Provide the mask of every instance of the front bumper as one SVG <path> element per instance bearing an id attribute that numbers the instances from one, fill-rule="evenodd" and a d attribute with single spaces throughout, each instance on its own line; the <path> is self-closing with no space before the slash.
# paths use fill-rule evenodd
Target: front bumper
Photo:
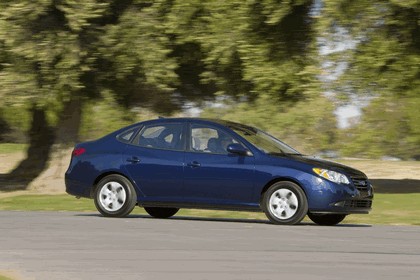
<path id="1" fill-rule="evenodd" d="M 309 198 L 309 212 L 323 214 L 328 213 L 333 214 L 368 214 L 372 209 L 374 193 L 373 187 L 367 178 L 351 178 L 351 183 L 347 185 L 341 184 L 337 184 L 321 178 L 314 176 L 311 179 L 311 186 Z"/>

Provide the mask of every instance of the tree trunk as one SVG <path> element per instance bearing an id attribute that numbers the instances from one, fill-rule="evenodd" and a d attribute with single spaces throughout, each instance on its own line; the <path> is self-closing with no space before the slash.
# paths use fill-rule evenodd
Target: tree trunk
<path id="1" fill-rule="evenodd" d="M 2 190 L 19 190 L 26 189 L 27 185 L 35 178 L 46 168 L 52 146 L 54 142 L 54 130 L 47 124 L 46 119 L 45 110 L 37 107 L 34 104 L 31 110 L 32 116 L 32 120 L 30 129 L 28 133 L 29 135 L 29 146 L 27 152 L 27 157 L 10 173 L 2 178 L 7 182 L 0 184 Z"/>
<path id="2" fill-rule="evenodd" d="M 7 123 L 4 119 L 2 114 L 1 107 L 0 109 L 0 141 L 4 141 L 6 138 L 6 134 L 9 133 L 10 129 L 9 125 Z"/>
<path id="3" fill-rule="evenodd" d="M 68 162 L 65 163 L 61 160 L 56 164 L 52 164 L 47 173 L 48 164 L 50 159 L 67 159 L 63 154 L 64 149 L 78 141 L 78 136 L 81 120 L 82 109 L 81 107 L 82 103 L 80 98 L 76 97 L 65 103 L 57 126 L 53 128 L 47 124 L 45 110 L 37 107 L 34 105 L 31 110 L 32 114 L 32 120 L 29 132 L 29 146 L 27 152 L 27 157 L 12 171 L 8 174 L 4 175 L 0 175 L 0 190 L 5 191 L 26 190 L 31 183 L 31 188 L 38 188 L 45 184 L 44 179 L 52 179 L 43 177 L 52 177 L 53 175 L 54 179 L 58 178 L 62 181 L 62 176 L 65 171 L 64 169 L 68 166 Z M 65 188 L 61 182 L 61 188 Z M 38 176 L 39 180 L 34 181 Z"/>
<path id="4" fill-rule="evenodd" d="M 82 100 L 79 96 L 74 96 L 68 101 L 64 105 L 63 110 L 61 113 L 59 121 L 57 126 L 55 143 L 65 147 L 73 144 L 79 141 L 79 131 L 81 123 L 82 109 Z"/>
<path id="5" fill-rule="evenodd" d="M 63 178 L 66 170 L 68 168 L 71 156 L 71 149 L 75 143 L 79 141 L 79 132 L 82 114 L 82 100 L 79 98 L 74 98 L 65 103 L 65 104 L 55 131 L 55 142 L 50 153 L 49 166 L 27 186 L 27 189 L 32 190 L 42 190 L 43 192 L 54 193 L 62 193 L 65 191 L 64 180 Z"/>

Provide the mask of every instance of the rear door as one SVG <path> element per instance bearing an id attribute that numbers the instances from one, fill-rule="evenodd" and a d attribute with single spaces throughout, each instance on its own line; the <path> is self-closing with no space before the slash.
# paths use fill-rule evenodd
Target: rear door
<path id="1" fill-rule="evenodd" d="M 123 155 L 123 163 L 124 167 L 144 195 L 144 201 L 175 201 L 182 196 L 184 162 L 185 152 L 185 127 L 184 123 L 171 123 L 164 123 L 145 125 L 132 142 L 132 144 L 127 145 Z"/>

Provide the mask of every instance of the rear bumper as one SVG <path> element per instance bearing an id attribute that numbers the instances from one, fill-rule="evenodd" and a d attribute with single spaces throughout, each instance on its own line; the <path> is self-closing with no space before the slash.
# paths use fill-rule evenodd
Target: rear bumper
<path id="1" fill-rule="evenodd" d="M 65 176 L 65 180 L 66 192 L 71 195 L 78 197 L 82 197 L 91 198 L 91 186 L 87 185 L 84 183 L 80 181 L 72 179 L 71 180 L 67 174 Z"/>

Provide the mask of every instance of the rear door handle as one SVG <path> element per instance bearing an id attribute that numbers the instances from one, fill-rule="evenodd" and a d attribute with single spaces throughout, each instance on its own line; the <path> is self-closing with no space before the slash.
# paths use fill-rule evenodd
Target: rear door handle
<path id="1" fill-rule="evenodd" d="M 127 159 L 126 161 L 132 163 L 136 163 L 140 162 L 140 159 L 137 157 L 133 156 L 133 157 Z"/>
<path id="2" fill-rule="evenodd" d="M 187 166 L 194 168 L 200 167 L 202 165 L 200 163 L 196 161 L 193 161 L 189 163 L 188 162 Z"/>

